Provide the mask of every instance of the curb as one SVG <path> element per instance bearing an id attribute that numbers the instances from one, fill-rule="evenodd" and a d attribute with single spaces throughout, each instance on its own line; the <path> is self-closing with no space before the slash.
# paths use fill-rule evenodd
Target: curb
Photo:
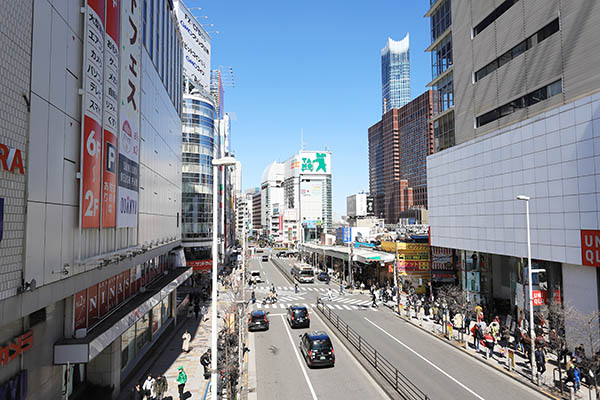
<path id="1" fill-rule="evenodd" d="M 459 350 L 463 353 L 485 365 L 490 368 L 502 373 L 506 376 L 522 384 L 551 399 L 559 400 L 563 400 L 563 397 L 558 397 L 551 393 L 530 382 L 524 381 L 518 377 L 504 369 L 488 363 L 484 361 L 478 356 L 467 351 L 461 346 L 459 346 L 439 336 L 403 317 L 389 306 L 385 305 L 387 307 L 393 312 L 394 316 L 407 323 L 434 337 L 452 347 Z"/>

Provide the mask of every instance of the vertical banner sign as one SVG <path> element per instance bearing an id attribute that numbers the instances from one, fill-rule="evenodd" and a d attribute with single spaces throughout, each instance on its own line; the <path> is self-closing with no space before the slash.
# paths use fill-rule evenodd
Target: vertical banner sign
<path id="1" fill-rule="evenodd" d="M 102 227 L 111 228 L 116 226 L 117 148 L 117 138 L 116 134 L 119 130 L 118 116 L 119 94 L 119 52 L 120 30 L 120 0 L 106 0 L 106 32 L 104 44 L 104 107 L 103 124 L 104 128 L 103 135 L 102 201 Z"/>
<path id="2" fill-rule="evenodd" d="M 85 18 L 85 46 L 83 83 L 84 89 L 82 110 L 83 114 L 83 129 L 81 162 L 82 166 L 81 183 L 82 187 L 80 205 L 82 228 L 98 228 L 100 224 L 100 195 L 101 191 L 102 129 L 101 125 L 102 119 L 103 100 L 104 24 L 104 0 L 88 0 Z"/>
<path id="3" fill-rule="evenodd" d="M 97 322 L 98 318 L 98 284 L 88 288 L 88 327 L 93 326 Z"/>
<path id="4" fill-rule="evenodd" d="M 120 115 L 118 171 L 118 212 L 117 223 L 118 227 L 137 227 L 138 200 L 140 120 L 141 68 L 141 23 L 140 0 L 123 0 L 121 6 L 120 36 L 121 56 L 119 80 L 120 80 Z"/>
<path id="5" fill-rule="evenodd" d="M 130 272 L 131 271 L 127 270 L 122 273 L 123 274 L 124 290 L 124 299 L 126 299 L 130 297 Z"/>
<path id="6" fill-rule="evenodd" d="M 76 330 L 81 329 L 86 327 L 87 309 L 86 310 L 87 300 L 87 290 L 85 289 L 74 295 L 74 329 Z"/>
<path id="7" fill-rule="evenodd" d="M 116 276 L 114 276 L 108 279 L 108 310 L 113 309 L 116 305 Z"/>
<path id="8" fill-rule="evenodd" d="M 98 286 L 98 299 L 99 305 L 98 310 L 99 308 L 98 316 L 101 317 L 105 315 L 107 311 L 108 299 L 108 280 L 99 283 Z"/>
<path id="9" fill-rule="evenodd" d="M 117 305 L 123 302 L 123 273 L 117 275 L 116 280 L 117 297 L 116 302 Z"/>
<path id="10" fill-rule="evenodd" d="M 581 230 L 581 247 L 582 265 L 587 266 L 600 267 L 600 230 Z"/>

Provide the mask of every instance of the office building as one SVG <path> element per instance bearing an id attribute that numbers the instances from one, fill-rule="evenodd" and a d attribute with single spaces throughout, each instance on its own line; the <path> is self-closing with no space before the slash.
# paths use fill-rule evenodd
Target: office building
<path id="1" fill-rule="evenodd" d="M 252 190 L 252 228 L 251 237 L 259 237 L 263 234 L 262 223 L 262 195 L 261 190 L 257 187 Z"/>
<path id="2" fill-rule="evenodd" d="M 515 315 L 529 308 L 525 268 L 527 261 L 527 227 L 524 202 L 516 199 L 517 195 L 529 196 L 532 268 L 546 269 L 545 282 L 534 279 L 536 310 L 545 311 L 549 305 L 566 304 L 585 314 L 598 311 L 600 279 L 597 259 L 600 209 L 597 195 L 600 172 L 600 53 L 589 46 L 600 36 L 600 3 L 583 0 L 570 0 L 481 2 L 476 0 L 452 1 L 450 10 L 453 17 L 451 36 L 454 58 L 452 66 L 454 89 L 460 102 L 454 104 L 455 126 L 455 145 L 428 157 L 429 204 L 432 245 L 459 250 L 466 276 L 476 300 L 482 299 L 501 313 Z M 571 313 L 566 318 L 566 332 L 569 349 L 581 342 Z M 435 16 L 448 1 L 432 2 L 428 15 Z"/>
<path id="3" fill-rule="evenodd" d="M 436 94 L 434 106 L 433 124 L 434 134 L 434 151 L 439 151 L 455 145 L 454 98 L 454 85 L 452 33 L 452 5 L 451 0 L 430 0 L 431 7 L 425 15 L 430 18 L 431 45 L 425 50 L 431 52 L 432 66 L 432 80 L 428 85 Z"/>
<path id="4" fill-rule="evenodd" d="M 132 373 L 162 335 L 173 329 L 177 319 L 177 287 L 192 274 L 185 266 L 181 245 L 179 214 L 181 210 L 181 110 L 182 44 L 170 1 L 147 1 L 87 2 L 83 16 L 80 2 L 23 1 L 13 2 L 0 17 L 3 28 L 0 38 L 6 56 L 0 58 L 0 67 L 11 78 L 0 81 L 4 104 L 11 108 L 0 114 L 0 150 L 11 159 L 0 170 L 0 262 L 2 268 L 0 341 L 7 347 L 20 346 L 19 351 L 3 361 L 0 383 L 5 390 L 9 383 L 18 390 L 14 398 L 44 399 L 77 398 L 89 385 L 113 386 L 113 397 L 119 394 L 121 382 Z"/>
<path id="5" fill-rule="evenodd" d="M 435 103 L 435 93 L 429 90 L 399 109 L 392 109 L 383 115 L 381 120 L 369 128 L 369 173 L 370 193 L 374 201 L 374 212 L 377 217 L 385 219 L 387 224 L 396 224 L 402 213 L 412 207 L 427 208 L 427 186 L 426 157 L 433 153 L 433 127 L 431 121 Z"/>
<path id="6" fill-rule="evenodd" d="M 381 51 L 382 90 L 382 115 L 394 108 L 400 108 L 409 102 L 411 98 L 410 83 L 410 67 L 409 44 L 409 33 L 400 41 L 395 41 L 388 37 L 386 45 Z"/>
<path id="7" fill-rule="evenodd" d="M 283 222 L 279 220 L 283 215 L 283 195 L 284 163 L 274 162 L 264 169 L 261 179 L 261 225 L 263 228 L 263 234 L 266 239 L 276 242 L 280 241 L 280 228 Z"/>

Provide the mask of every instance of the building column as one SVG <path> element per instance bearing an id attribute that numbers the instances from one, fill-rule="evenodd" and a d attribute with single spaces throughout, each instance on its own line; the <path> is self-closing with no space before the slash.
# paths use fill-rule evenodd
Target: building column
<path id="1" fill-rule="evenodd" d="M 120 337 L 111 343 L 111 345 L 106 348 L 88 364 L 87 379 L 90 383 L 101 385 L 113 386 L 112 399 L 116 399 L 120 389 L 121 355 L 120 346 L 121 348 Z"/>

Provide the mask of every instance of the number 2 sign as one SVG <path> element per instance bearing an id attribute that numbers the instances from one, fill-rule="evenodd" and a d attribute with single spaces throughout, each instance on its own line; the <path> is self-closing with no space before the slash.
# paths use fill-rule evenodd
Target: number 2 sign
<path id="1" fill-rule="evenodd" d="M 82 228 L 98 228 L 100 223 L 100 204 L 101 182 L 102 165 L 101 164 L 101 127 L 96 120 L 86 115 L 84 119 L 84 135 L 82 187 L 82 205 L 81 209 L 82 215 Z"/>

